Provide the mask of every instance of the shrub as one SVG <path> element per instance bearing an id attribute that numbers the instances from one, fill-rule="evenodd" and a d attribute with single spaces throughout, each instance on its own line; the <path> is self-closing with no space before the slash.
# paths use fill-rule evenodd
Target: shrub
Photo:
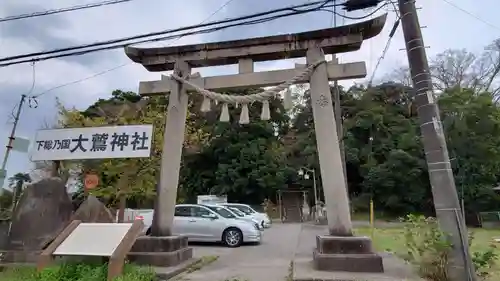
<path id="1" fill-rule="evenodd" d="M 422 277 L 433 281 L 449 281 L 447 270 L 447 266 L 449 257 L 448 255 L 452 245 L 450 242 L 449 236 L 440 230 L 436 219 L 431 217 L 427 218 L 423 216 L 411 214 L 401 220 L 404 222 L 404 236 L 407 252 L 402 254 L 404 258 L 415 266 Z M 482 252 L 473 252 L 472 259 L 477 275 L 483 278 L 487 277 L 488 271 L 496 261 L 497 256 L 492 248 Z M 469 247 L 473 239 L 473 234 L 469 233 Z"/>
<path id="2" fill-rule="evenodd" d="M 87 263 L 64 263 L 59 265 L 47 268 L 38 273 L 34 267 L 18 267 L 12 268 L 0 273 L 0 279 L 3 281 L 107 281 L 107 264 Z M 155 272 L 150 269 L 138 267 L 130 264 L 126 264 L 123 271 L 123 275 L 116 278 L 113 280 L 120 281 L 151 281 L 156 280 Z"/>
<path id="3" fill-rule="evenodd" d="M 472 253 L 472 261 L 475 267 L 475 270 L 478 277 L 485 278 L 489 276 L 490 270 L 495 264 L 498 257 L 494 250 L 495 246 L 491 244 L 488 249 L 482 252 L 476 251 Z M 474 233 L 469 231 L 468 241 L 470 247 L 474 238 Z"/>

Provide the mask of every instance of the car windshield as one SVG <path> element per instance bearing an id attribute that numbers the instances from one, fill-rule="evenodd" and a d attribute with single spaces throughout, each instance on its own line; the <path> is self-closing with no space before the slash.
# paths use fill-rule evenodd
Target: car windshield
<path id="1" fill-rule="evenodd" d="M 233 206 L 242 212 L 249 215 L 249 214 L 253 214 L 255 212 L 252 209 L 246 206 L 242 205 L 235 205 Z"/>
<path id="2" fill-rule="evenodd" d="M 230 211 L 224 207 L 212 206 L 205 206 L 207 207 L 214 211 L 218 214 L 225 218 L 236 218 L 236 215 L 234 214 Z"/>
<path id="3" fill-rule="evenodd" d="M 245 213 L 241 212 L 241 211 L 234 207 L 230 207 L 229 209 L 238 216 L 240 217 L 244 217 L 245 215 Z"/>

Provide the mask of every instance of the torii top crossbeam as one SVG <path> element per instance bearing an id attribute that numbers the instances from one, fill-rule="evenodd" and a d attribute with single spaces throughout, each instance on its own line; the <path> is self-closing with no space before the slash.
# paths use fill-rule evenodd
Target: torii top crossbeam
<path id="1" fill-rule="evenodd" d="M 188 63 L 193 67 L 204 67 L 233 64 L 237 64 L 239 60 L 247 58 L 255 62 L 282 59 L 304 57 L 308 48 L 311 44 L 321 47 L 325 53 L 332 54 L 359 50 L 363 41 L 379 34 L 384 26 L 387 15 L 385 14 L 374 19 L 349 25 L 300 33 L 262 37 L 239 40 L 220 42 L 169 47 L 147 48 L 125 47 L 125 53 L 133 61 L 141 64 L 149 71 L 156 72 L 173 70 L 175 62 L 180 59 Z"/>

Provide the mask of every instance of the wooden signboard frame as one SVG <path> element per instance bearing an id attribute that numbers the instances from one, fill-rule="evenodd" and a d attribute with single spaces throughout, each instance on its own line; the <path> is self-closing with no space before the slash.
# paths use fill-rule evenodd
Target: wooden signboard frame
<path id="1" fill-rule="evenodd" d="M 130 251 L 136 240 L 140 235 L 143 229 L 144 225 L 141 220 L 135 220 L 125 235 L 111 255 L 109 256 L 108 271 L 108 275 L 107 277 L 109 281 L 122 274 L 125 258 Z M 59 234 L 53 242 L 49 244 L 47 248 L 40 254 L 37 265 L 38 272 L 54 263 L 54 253 L 57 249 L 73 232 L 82 222 L 78 220 L 74 220 Z M 96 233 L 97 237 L 98 233 Z"/>

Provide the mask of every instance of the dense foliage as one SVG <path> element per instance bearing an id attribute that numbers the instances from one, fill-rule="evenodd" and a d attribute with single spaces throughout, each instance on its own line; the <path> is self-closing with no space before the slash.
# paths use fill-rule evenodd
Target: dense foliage
<path id="1" fill-rule="evenodd" d="M 311 106 L 307 85 L 300 85 L 294 90 L 296 106 L 292 111 L 285 111 L 279 99 L 271 101 L 272 121 L 259 121 L 260 103 L 250 105 L 251 124 L 238 125 L 239 108 L 229 108 L 232 116 L 230 123 L 219 123 L 220 105 L 214 107 L 210 113 L 200 113 L 199 108 L 201 102 L 198 98 L 191 99 L 181 171 L 179 201 L 193 201 L 198 194 L 227 194 L 230 200 L 258 204 L 267 198 L 275 201 L 277 189 L 298 188 L 312 190 L 313 181 L 297 176 L 297 171 L 303 167 L 316 170 L 320 178 Z M 340 88 L 346 163 L 350 196 L 355 210 L 365 212 L 372 197 L 377 210 L 392 215 L 402 215 L 411 212 L 433 214 L 432 197 L 421 140 L 416 107 L 413 102 L 413 91 L 404 81 L 394 78 L 392 82 L 386 82 L 370 88 L 357 85 L 347 89 Z M 496 102 L 498 92 L 493 79 L 486 79 L 499 72 L 474 73 L 470 60 L 463 61 L 464 52 L 449 50 L 446 57 L 438 56 L 433 63 L 433 75 L 444 74 L 439 77 L 440 92 L 435 95 L 440 109 L 459 196 L 464 198 L 467 211 L 473 213 L 500 209 L 499 197 L 492 188 L 499 182 L 500 152 L 500 109 Z M 129 207 L 152 207 L 158 171 L 167 99 L 161 98 L 140 99 L 135 93 L 115 90 L 109 100 L 100 100 L 83 112 L 61 108 L 62 123 L 63 127 L 92 126 L 106 124 L 131 124 L 146 123 L 155 125 L 155 140 L 151 159 L 118 159 L 77 163 L 84 170 L 93 169 L 100 172 L 101 183 L 95 194 L 108 199 L 109 204 L 115 204 L 119 195 L 127 197 Z M 470 68 L 459 73 L 443 59 L 464 63 Z M 469 77 L 482 77 L 476 80 L 455 78 L 464 73 Z M 246 90 L 229 94 L 248 94 L 254 90 Z M 115 110 L 125 105 L 135 110 Z M 321 182 L 318 177 L 317 181 L 322 199 Z"/>
<path id="2" fill-rule="evenodd" d="M 440 230 L 436 219 L 431 217 L 427 218 L 423 216 L 419 216 L 411 214 L 403 218 L 404 228 L 404 239 L 406 248 L 406 252 L 397 254 L 401 255 L 403 258 L 414 265 L 418 271 L 421 277 L 431 281 L 446 281 L 451 280 L 448 264 L 450 258 L 449 251 L 452 247 L 447 235 Z M 498 258 L 495 245 L 492 244 L 487 248 L 472 252 L 472 260 L 476 274 L 482 280 L 493 274 L 492 269 Z M 471 246 L 474 238 L 474 233 L 470 232 L 468 238 L 469 247 Z"/>

